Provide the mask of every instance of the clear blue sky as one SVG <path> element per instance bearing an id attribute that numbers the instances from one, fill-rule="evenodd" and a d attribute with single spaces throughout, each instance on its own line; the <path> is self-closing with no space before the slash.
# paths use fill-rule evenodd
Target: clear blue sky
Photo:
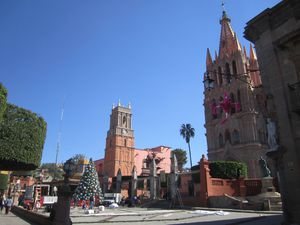
<path id="1" fill-rule="evenodd" d="M 180 124 L 190 122 L 196 131 L 195 138 L 191 140 L 193 164 L 199 161 L 202 154 L 207 154 L 207 147 L 204 128 L 203 87 L 202 79 L 205 68 L 206 47 L 210 48 L 213 55 L 214 50 L 218 50 L 220 31 L 221 1 L 211 0 L 101 0 L 78 1 L 76 0 L 62 1 L 1 0 L 0 8 L 0 80 L 9 91 L 8 100 L 12 103 L 33 111 L 42 116 L 48 124 L 46 141 L 44 147 L 42 162 L 54 162 L 60 119 L 60 111 L 64 96 L 66 95 L 64 119 L 62 126 L 61 148 L 58 161 L 61 162 L 78 153 L 97 159 L 102 158 L 104 154 L 106 133 L 109 128 L 109 117 L 113 103 L 117 103 L 119 98 L 125 106 L 131 101 L 133 113 L 133 127 L 135 131 L 135 148 L 146 148 L 163 145 L 187 150 L 187 145 L 179 134 Z M 245 23 L 266 8 L 274 6 L 279 0 L 228 0 L 225 7 L 241 43 L 249 48 L 249 43 L 242 39 Z"/>

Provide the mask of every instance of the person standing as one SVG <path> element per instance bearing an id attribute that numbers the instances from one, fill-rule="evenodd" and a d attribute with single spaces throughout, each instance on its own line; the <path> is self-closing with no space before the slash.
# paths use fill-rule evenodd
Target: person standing
<path id="1" fill-rule="evenodd" d="M 93 209 L 94 205 L 94 198 L 92 195 L 89 200 L 90 201 L 90 205 L 89 209 Z"/>

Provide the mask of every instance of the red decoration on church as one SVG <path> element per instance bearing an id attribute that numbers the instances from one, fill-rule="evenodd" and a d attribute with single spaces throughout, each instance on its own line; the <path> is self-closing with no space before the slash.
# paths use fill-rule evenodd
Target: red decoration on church
<path id="1" fill-rule="evenodd" d="M 236 112 L 238 112 L 241 110 L 241 106 L 239 102 L 236 103 L 232 102 L 232 101 L 226 92 L 224 92 L 224 98 L 220 102 L 218 106 L 214 101 L 211 105 L 211 109 L 213 117 L 216 118 L 217 116 L 217 108 L 222 108 L 225 114 L 225 119 L 224 117 L 221 121 L 221 124 L 223 124 L 226 122 L 230 115 L 232 109 L 235 109 Z"/>

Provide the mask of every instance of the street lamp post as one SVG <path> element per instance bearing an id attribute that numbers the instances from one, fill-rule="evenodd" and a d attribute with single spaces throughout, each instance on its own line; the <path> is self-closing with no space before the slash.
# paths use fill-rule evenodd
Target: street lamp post
<path id="1" fill-rule="evenodd" d="M 69 178 L 74 174 L 76 165 L 75 164 L 73 159 L 68 159 L 65 163 L 63 168 L 65 172 L 64 179 L 64 185 L 59 188 L 58 193 L 58 199 L 57 203 L 54 207 L 53 205 L 54 216 L 52 213 L 53 219 L 53 224 L 56 225 L 71 225 L 72 223 L 70 217 L 70 202 L 72 194 L 73 194 L 70 187 L 69 182 Z"/>

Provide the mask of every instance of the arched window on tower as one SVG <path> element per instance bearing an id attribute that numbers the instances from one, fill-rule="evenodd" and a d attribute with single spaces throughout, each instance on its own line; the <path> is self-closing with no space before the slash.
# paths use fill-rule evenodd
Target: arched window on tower
<path id="1" fill-rule="evenodd" d="M 211 107 L 212 119 L 216 119 L 218 115 L 217 106 L 216 101 L 213 97 L 211 104 Z"/>
<path id="2" fill-rule="evenodd" d="M 217 72 L 215 69 L 213 72 L 213 78 L 215 82 L 213 83 L 217 84 L 218 82 Z"/>
<path id="3" fill-rule="evenodd" d="M 235 78 L 237 77 L 237 70 L 236 63 L 233 59 L 232 64 L 232 73 Z"/>
<path id="4" fill-rule="evenodd" d="M 220 133 L 219 136 L 219 147 L 223 147 L 224 143 L 223 135 Z"/>
<path id="5" fill-rule="evenodd" d="M 225 73 L 227 84 L 230 84 L 231 82 L 231 76 L 229 63 L 226 63 L 225 66 Z"/>
<path id="6" fill-rule="evenodd" d="M 231 142 L 231 136 L 229 130 L 225 130 L 225 144 L 228 140 L 229 142 L 230 144 Z"/>
<path id="7" fill-rule="evenodd" d="M 124 139 L 124 146 L 127 147 L 127 139 Z"/>
<path id="8" fill-rule="evenodd" d="M 232 103 L 231 108 L 231 114 L 234 114 L 236 112 L 235 101 L 235 97 L 233 93 L 231 91 L 230 95 L 230 99 Z"/>
<path id="9" fill-rule="evenodd" d="M 237 111 L 242 111 L 242 107 L 241 96 L 241 92 L 238 88 L 237 93 L 237 102 L 239 107 L 238 108 L 239 110 Z"/>
<path id="10" fill-rule="evenodd" d="M 218 82 L 219 86 L 221 86 L 223 82 L 222 74 L 222 70 L 220 66 L 218 68 Z"/>
<path id="11" fill-rule="evenodd" d="M 234 144 L 239 144 L 240 142 L 240 136 L 238 131 L 236 130 L 234 130 L 232 135 L 233 143 Z"/>
<path id="12" fill-rule="evenodd" d="M 127 120 L 126 116 L 123 116 L 123 126 L 126 127 L 127 127 Z"/>

